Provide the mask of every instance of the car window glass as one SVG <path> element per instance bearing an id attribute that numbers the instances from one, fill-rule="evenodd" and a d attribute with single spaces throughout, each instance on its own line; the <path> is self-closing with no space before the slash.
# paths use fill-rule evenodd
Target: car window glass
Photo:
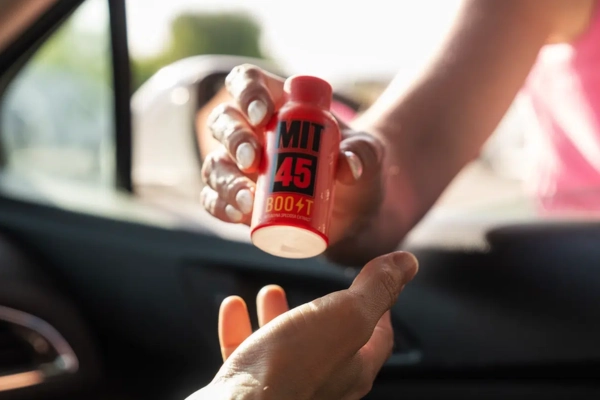
<path id="1" fill-rule="evenodd" d="M 318 75 L 332 82 L 338 94 L 345 94 L 363 110 L 373 103 L 396 73 L 408 85 L 422 67 L 449 27 L 459 2 L 448 1 L 442 14 L 433 17 L 429 11 L 433 0 L 422 3 L 401 2 L 402 23 L 392 24 L 399 16 L 382 13 L 389 5 L 381 0 L 353 8 L 345 18 L 339 18 L 338 5 L 312 1 L 294 9 L 295 18 L 289 18 L 289 9 L 283 3 L 270 1 L 249 4 L 241 0 L 207 1 L 180 0 L 173 2 L 127 0 L 129 40 L 134 85 L 133 108 L 134 163 L 133 179 L 139 193 L 157 198 L 164 195 L 196 201 L 201 188 L 200 167 L 203 158 L 215 142 L 201 133 L 210 108 L 216 104 L 211 99 L 219 90 L 224 76 L 235 63 L 215 62 L 213 71 L 204 70 L 203 59 L 221 60 L 224 55 L 239 57 L 240 62 L 262 63 L 282 74 L 305 73 Z M 515 104 L 477 161 L 461 176 L 441 201 L 448 207 L 477 205 L 513 199 L 522 195 L 521 184 L 527 166 L 523 140 L 523 118 Z M 391 35 L 398 38 L 396 44 L 400 50 L 392 52 L 382 38 Z M 361 18 L 368 29 L 348 30 L 347 23 Z M 323 31 L 306 28 L 325 24 L 329 26 L 326 41 Z M 486 181 L 488 190 L 479 190 L 482 181 Z M 315 6 L 321 11 L 317 14 L 311 11 Z M 330 51 L 332 42 L 336 51 Z M 428 19 L 428 24 L 418 23 Z"/>
<path id="2" fill-rule="evenodd" d="M 13 80 L 3 96 L 0 108 L 0 140 L 6 158 L 5 169 L 22 174 L 41 174 L 49 177 L 106 186 L 113 185 L 114 168 L 113 115 L 110 39 L 107 2 L 103 0 L 88 0 L 69 17 L 67 21 L 46 40 Z"/>

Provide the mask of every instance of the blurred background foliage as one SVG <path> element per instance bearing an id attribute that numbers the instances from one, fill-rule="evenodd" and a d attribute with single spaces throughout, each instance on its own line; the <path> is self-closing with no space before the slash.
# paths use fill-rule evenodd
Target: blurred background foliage
<path id="1" fill-rule="evenodd" d="M 185 13 L 180 15 L 173 20 L 170 28 L 171 36 L 169 45 L 160 53 L 150 58 L 134 59 L 132 67 L 134 84 L 134 90 L 154 74 L 162 67 L 180 59 L 201 54 L 213 54 L 247 56 L 257 58 L 266 58 L 260 47 L 261 27 L 252 17 L 242 13 Z"/>
<path id="2" fill-rule="evenodd" d="M 140 58 L 132 57 L 132 66 L 133 92 L 162 67 L 186 57 L 205 54 L 237 55 L 258 58 L 265 58 L 264 51 L 260 48 L 261 27 L 250 15 L 237 12 L 205 13 L 186 12 L 179 15 L 170 24 L 170 42 L 162 51 L 152 57 Z M 90 79 L 103 80 L 111 72 L 106 69 L 108 64 L 94 62 L 98 59 L 98 54 L 88 54 L 94 51 L 109 51 L 110 44 L 103 33 L 83 32 L 72 23 L 68 23 L 55 34 L 52 40 L 47 42 L 36 56 L 36 62 L 47 67 L 57 66 L 66 71 L 70 70 L 85 71 Z M 90 42 L 98 45 L 89 46 Z"/>

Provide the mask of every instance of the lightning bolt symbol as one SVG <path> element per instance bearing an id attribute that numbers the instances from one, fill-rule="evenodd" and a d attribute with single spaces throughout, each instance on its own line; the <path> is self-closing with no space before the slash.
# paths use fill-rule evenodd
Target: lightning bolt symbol
<path id="1" fill-rule="evenodd" d="M 297 211 L 299 214 L 304 207 L 304 202 L 303 204 L 302 199 L 299 199 L 297 203 L 296 202 L 297 209 Z"/>

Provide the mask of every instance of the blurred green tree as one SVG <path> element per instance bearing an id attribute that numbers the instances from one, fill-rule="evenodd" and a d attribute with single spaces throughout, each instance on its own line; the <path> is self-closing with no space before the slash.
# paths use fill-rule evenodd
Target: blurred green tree
<path id="1" fill-rule="evenodd" d="M 134 90 L 136 89 L 162 67 L 180 59 L 195 55 L 208 54 L 236 55 L 260 58 L 265 58 L 260 46 L 261 29 L 258 23 L 249 15 L 241 13 L 184 13 L 175 18 L 171 25 L 171 42 L 160 54 L 150 58 L 138 58 L 132 60 Z"/>

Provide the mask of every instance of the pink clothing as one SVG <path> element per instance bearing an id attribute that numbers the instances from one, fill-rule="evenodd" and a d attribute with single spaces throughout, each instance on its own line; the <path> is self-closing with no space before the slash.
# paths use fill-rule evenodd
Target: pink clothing
<path id="1" fill-rule="evenodd" d="M 543 48 L 522 92 L 529 100 L 535 115 L 538 128 L 535 132 L 538 146 L 534 162 L 535 166 L 529 185 L 536 195 L 544 209 L 551 211 L 600 211 L 600 3 L 598 3 L 589 30 L 571 44 L 548 45 Z"/>
<path id="2" fill-rule="evenodd" d="M 334 100 L 331 105 L 331 111 L 338 119 L 347 124 L 348 124 L 356 117 L 356 112 L 352 108 L 345 104 Z"/>

